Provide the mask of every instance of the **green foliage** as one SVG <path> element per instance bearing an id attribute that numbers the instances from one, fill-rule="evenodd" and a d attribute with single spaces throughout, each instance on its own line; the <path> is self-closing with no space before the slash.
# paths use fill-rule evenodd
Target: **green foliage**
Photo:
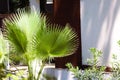
<path id="1" fill-rule="evenodd" d="M 6 30 L 7 36 L 7 38 L 14 47 L 14 50 L 18 53 L 22 54 L 23 53 L 30 53 L 32 52 L 37 55 L 37 57 L 45 58 L 45 59 L 49 57 L 60 57 L 67 56 L 73 53 L 75 53 L 74 52 L 78 46 L 78 43 L 77 34 L 74 32 L 72 30 L 67 24 L 64 29 L 59 26 L 55 25 L 51 25 L 46 22 L 46 17 L 39 14 L 40 13 L 34 12 L 34 13 L 32 12 L 28 13 L 24 11 L 26 10 L 19 10 L 17 14 L 13 15 L 8 19 L 6 19 L 5 18 L 4 23 L 7 27 L 7 32 Z"/>
<path id="2" fill-rule="evenodd" d="M 87 59 L 88 64 L 93 66 L 97 66 L 99 61 L 99 57 L 101 57 L 102 53 L 101 51 L 96 49 L 97 48 L 90 48 L 90 51 L 93 57 L 92 59 Z"/>
<path id="3" fill-rule="evenodd" d="M 118 60 L 118 58 L 114 53 L 112 57 L 113 58 L 112 67 L 112 74 L 110 78 L 112 80 L 120 80 L 120 60 Z M 120 39 L 118 42 L 119 46 L 120 44 Z"/>
<path id="4" fill-rule="evenodd" d="M 28 80 L 27 77 L 23 76 L 24 74 L 25 76 L 25 71 L 23 70 L 19 70 L 14 73 L 10 72 L 11 71 L 7 72 L 7 74 L 5 78 L 2 79 L 5 80 L 9 79 L 12 80 Z"/>
<path id="5" fill-rule="evenodd" d="M 67 63 L 66 65 L 71 72 L 73 72 L 75 78 L 77 78 L 79 80 L 83 80 L 84 78 L 83 71 L 80 69 L 79 71 L 79 67 L 73 67 L 71 63 Z"/>
<path id="6" fill-rule="evenodd" d="M 19 29 L 18 29 L 16 24 L 14 24 L 7 22 L 6 24 L 7 26 L 11 26 L 12 27 L 7 27 L 7 36 L 8 40 L 12 43 L 11 44 L 15 46 L 14 49 L 15 47 L 16 52 L 23 53 L 27 52 L 26 51 L 27 45 L 27 39 L 25 34 Z M 11 38 L 11 36 L 12 36 L 12 37 Z M 13 38 L 13 36 L 14 36 L 14 37 Z"/>
<path id="7" fill-rule="evenodd" d="M 50 58 L 55 57 L 61 57 L 71 55 L 76 49 L 78 45 L 77 40 L 76 34 L 74 33 L 73 32 L 71 28 L 66 25 L 64 29 L 62 29 L 56 26 L 55 25 L 53 29 L 53 25 L 48 25 L 48 29 L 47 27 L 43 27 L 45 28 L 41 30 L 43 31 L 39 31 L 37 34 L 37 35 L 34 40 L 35 41 L 34 44 L 38 44 L 34 46 L 37 50 L 35 51 L 39 51 L 36 53 L 41 53 L 40 55 L 38 54 L 37 55 L 42 58 L 45 58 L 52 57 Z M 39 37 L 41 38 L 38 38 Z"/>
<path id="8" fill-rule="evenodd" d="M 93 56 L 93 59 L 89 59 L 88 64 L 89 64 L 92 66 L 84 70 L 82 70 L 77 67 L 73 67 L 72 64 L 69 63 L 67 64 L 66 65 L 70 71 L 74 74 L 75 78 L 77 78 L 79 80 L 104 80 L 104 75 L 103 75 L 105 68 L 104 66 L 100 67 L 98 67 L 98 64 L 99 60 L 98 60 L 102 53 L 102 52 L 94 48 L 90 48 L 90 50 Z"/>
<path id="9" fill-rule="evenodd" d="M 88 59 L 88 64 L 89 64 L 92 66 L 84 70 L 82 70 L 77 67 L 73 67 L 71 63 L 66 64 L 66 65 L 71 72 L 72 72 L 76 79 L 77 78 L 79 80 L 104 80 L 105 79 L 106 80 L 104 75 L 104 71 L 106 67 L 102 66 L 103 67 L 98 67 L 97 65 L 99 62 L 99 57 L 101 57 L 102 52 L 94 48 L 90 48 L 90 50 L 93 56 L 93 59 Z M 113 72 L 109 73 L 109 78 L 108 76 L 107 80 L 120 80 L 120 61 L 118 61 L 118 59 L 116 55 L 113 55 L 112 70 L 112 71 Z"/>
<path id="10" fill-rule="evenodd" d="M 29 74 L 29 78 L 30 80 L 38 80 L 39 76 L 40 76 L 45 63 L 48 59 L 56 57 L 61 57 L 70 55 L 74 53 L 78 46 L 78 41 L 77 34 L 71 29 L 69 25 L 66 25 L 66 26 L 62 28 L 61 26 L 57 25 L 54 24 L 54 25 L 49 24 L 45 16 L 35 11 L 35 12 L 28 11 L 27 13 L 25 9 L 21 9 L 23 10 L 19 10 L 16 14 L 11 15 L 10 17 L 5 19 L 4 22 L 4 23 L 6 27 L 6 37 L 7 39 L 10 43 L 13 51 L 15 51 L 15 53 L 22 56 L 26 59 L 28 66 Z M 36 59 L 36 58 L 42 60 L 43 68 L 42 66 L 38 74 L 38 78 L 36 79 L 35 78 L 35 77 L 33 74 L 33 67 L 31 66 L 31 62 Z"/>
<path id="11" fill-rule="evenodd" d="M 5 71 L 6 67 L 5 68 L 5 63 L 8 59 L 7 55 L 9 50 L 8 49 L 8 43 L 3 36 L 1 29 L 0 32 L 0 80 L 2 80 L 6 75 Z"/>
<path id="12" fill-rule="evenodd" d="M 8 47 L 9 45 L 8 46 L 8 41 L 4 39 L 6 38 L 3 37 L 2 31 L 0 29 L 0 63 L 2 63 L 6 60 L 8 59 L 7 56 L 7 55 L 9 51 Z"/>
<path id="13" fill-rule="evenodd" d="M 0 63 L 0 80 L 4 80 L 2 79 L 6 77 L 5 66 L 3 63 Z"/>
<path id="14" fill-rule="evenodd" d="M 19 65 L 27 65 L 27 64 L 23 56 L 15 54 L 16 53 L 11 53 L 9 54 L 10 64 Z"/>
<path id="15" fill-rule="evenodd" d="M 110 79 L 113 80 L 120 80 L 120 61 L 119 61 L 117 56 L 113 54 L 113 58 L 112 67 L 112 74 Z"/>

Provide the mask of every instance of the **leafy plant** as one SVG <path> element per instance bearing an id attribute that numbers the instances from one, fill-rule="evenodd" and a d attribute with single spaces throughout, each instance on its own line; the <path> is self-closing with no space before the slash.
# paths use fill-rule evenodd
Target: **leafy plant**
<path id="1" fill-rule="evenodd" d="M 113 57 L 112 68 L 112 73 L 110 79 L 113 80 L 120 80 L 120 61 L 119 61 L 117 56 L 114 54 L 113 53 Z"/>
<path id="2" fill-rule="evenodd" d="M 6 72 L 6 65 L 8 58 L 8 50 L 9 52 L 8 47 L 8 43 L 3 36 L 1 29 L 0 31 L 0 80 L 2 80 L 6 75 L 5 70 Z"/>
<path id="3" fill-rule="evenodd" d="M 118 60 L 118 57 L 114 54 L 113 53 L 112 60 L 113 58 L 112 67 L 112 73 L 110 79 L 113 80 L 120 80 L 120 60 Z M 118 42 L 119 46 L 120 44 L 120 39 Z"/>
<path id="4" fill-rule="evenodd" d="M 7 79 L 12 80 L 28 80 L 26 76 L 26 71 L 24 70 L 18 70 L 14 72 L 9 71 L 8 73 L 7 71 L 6 77 L 1 80 L 9 80 Z"/>
<path id="5" fill-rule="evenodd" d="M 27 65 L 25 60 L 23 56 L 19 55 L 18 57 L 18 54 L 14 52 L 10 49 L 11 51 L 9 53 L 9 57 L 10 61 L 9 64 L 12 65 L 12 64 L 17 65 L 25 65 L 23 66 Z"/>
<path id="6" fill-rule="evenodd" d="M 90 48 L 90 52 L 92 53 L 93 57 L 93 59 L 88 59 L 88 64 L 89 64 L 92 66 L 84 70 L 80 69 L 78 68 L 80 67 L 73 67 L 71 63 L 67 63 L 66 65 L 70 71 L 74 74 L 75 78 L 77 78 L 79 80 L 104 80 L 104 76 L 103 78 L 104 75 L 103 75 L 105 68 L 104 66 L 98 67 L 99 58 L 101 55 L 103 53 L 95 48 Z"/>
<path id="7" fill-rule="evenodd" d="M 93 57 L 92 59 L 87 59 L 88 66 L 89 65 L 93 65 L 91 66 L 97 67 L 97 66 L 99 62 L 99 58 L 101 57 L 102 53 L 101 51 L 96 49 L 97 48 L 90 48 L 90 51 Z"/>
<path id="8" fill-rule="evenodd" d="M 28 67 L 29 77 L 28 75 L 28 80 L 39 80 L 40 77 L 43 69 L 47 60 L 55 57 L 59 57 L 68 56 L 74 53 L 78 46 L 78 41 L 77 34 L 67 25 L 64 27 L 63 28 L 59 25 L 53 25 L 48 23 L 47 18 L 43 15 L 35 11 L 36 12 L 30 12 L 32 11 L 26 12 L 26 10 L 25 9 L 21 9 L 23 10 L 19 10 L 16 14 L 14 14 L 4 20 L 4 24 L 6 25 L 6 37 L 9 41 L 11 45 L 13 51 L 16 51 L 14 52 L 18 54 L 16 55 L 22 55 L 26 60 Z M 39 71 L 37 75 L 37 78 L 33 70 L 33 66 L 31 65 L 34 60 L 37 60 L 35 59 L 40 60 L 41 64 Z"/>

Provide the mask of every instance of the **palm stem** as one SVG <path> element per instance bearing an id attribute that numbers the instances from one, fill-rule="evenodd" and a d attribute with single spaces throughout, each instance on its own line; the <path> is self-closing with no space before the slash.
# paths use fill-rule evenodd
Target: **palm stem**
<path id="1" fill-rule="evenodd" d="M 28 80 L 33 80 L 33 75 L 32 68 L 30 63 L 31 63 L 27 55 L 25 55 L 25 56 L 27 60 L 28 70 L 29 75 L 28 73 L 29 77 L 28 75 Z"/>
<path id="2" fill-rule="evenodd" d="M 28 67 L 28 74 L 29 72 L 28 80 L 33 80 L 33 75 L 32 70 L 29 64 Z"/>
<path id="3" fill-rule="evenodd" d="M 40 68 L 37 78 L 37 80 L 39 80 L 42 72 L 45 65 L 45 61 L 43 61 Z"/>

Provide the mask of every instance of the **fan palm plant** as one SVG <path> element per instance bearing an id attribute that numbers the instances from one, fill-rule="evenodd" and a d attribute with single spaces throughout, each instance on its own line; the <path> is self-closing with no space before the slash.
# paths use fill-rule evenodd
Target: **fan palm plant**
<path id="1" fill-rule="evenodd" d="M 58 25 L 53 25 L 49 24 L 47 18 L 43 15 L 37 12 L 30 12 L 32 11 L 27 12 L 23 9 L 21 10 L 20 10 L 15 14 L 12 15 L 8 18 L 4 19 L 4 23 L 6 26 L 6 36 L 9 41 L 10 41 L 11 47 L 12 45 L 14 52 L 15 50 L 18 55 L 24 55 L 24 57 L 26 60 L 28 65 L 29 75 L 29 80 L 39 80 L 41 73 L 46 61 L 47 60 L 51 58 L 57 57 L 61 57 L 70 55 L 74 53 L 78 46 L 78 41 L 77 34 L 68 26 L 70 25 L 66 25 L 64 28 Z M 42 61 L 42 64 L 40 68 L 41 68 L 38 73 L 37 78 L 33 75 L 33 67 L 31 67 L 31 64 L 33 60 L 38 59 Z"/>

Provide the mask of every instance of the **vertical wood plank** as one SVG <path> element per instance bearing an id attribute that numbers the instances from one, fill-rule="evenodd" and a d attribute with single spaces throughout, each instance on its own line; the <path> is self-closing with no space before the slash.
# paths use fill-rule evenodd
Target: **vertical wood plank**
<path id="1" fill-rule="evenodd" d="M 79 39 L 79 44 L 80 44 L 78 49 L 75 53 L 75 54 L 72 55 L 67 57 L 60 58 L 56 58 L 55 60 L 55 64 L 56 68 L 66 68 L 65 65 L 65 64 L 69 62 L 71 63 L 75 66 L 77 66 L 81 67 L 82 65 L 82 56 L 81 51 L 82 53 L 81 48 L 81 37 L 80 30 L 81 32 L 80 27 L 80 0 L 55 0 L 53 1 L 54 7 L 54 23 L 59 24 L 63 26 L 67 23 L 69 23 L 73 29 L 76 29 L 74 30 L 78 33 Z"/>

